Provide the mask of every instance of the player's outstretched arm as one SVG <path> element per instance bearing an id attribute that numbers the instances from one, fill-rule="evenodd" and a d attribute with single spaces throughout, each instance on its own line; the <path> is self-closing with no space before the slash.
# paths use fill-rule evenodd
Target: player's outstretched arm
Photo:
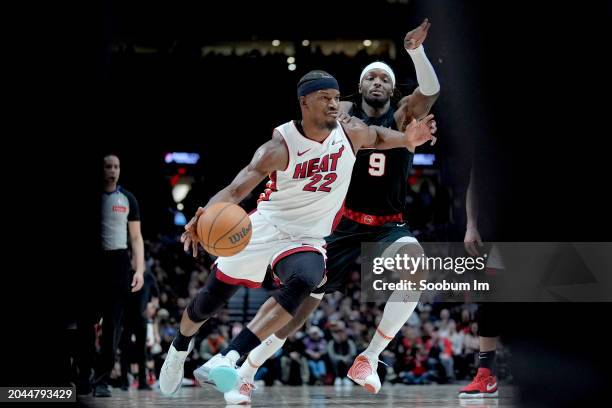
<path id="1" fill-rule="evenodd" d="M 436 137 L 433 135 L 437 130 L 433 115 L 429 115 L 418 121 L 415 119 L 408 125 L 403 133 L 387 128 L 376 126 L 368 126 L 362 121 L 352 116 L 348 121 L 345 119 L 341 120 L 342 125 L 356 150 L 363 148 L 389 149 L 394 148 L 405 147 L 412 151 L 417 147 L 429 141 L 435 143 Z"/>
<path id="2" fill-rule="evenodd" d="M 191 246 L 193 255 L 197 256 L 197 236 L 196 232 L 197 220 L 205 211 L 206 207 L 218 202 L 229 202 L 237 204 L 241 201 L 270 173 L 277 170 L 284 170 L 288 164 L 289 156 L 286 146 L 282 137 L 277 131 L 274 131 L 272 139 L 258 148 L 249 164 L 241 170 L 230 184 L 212 197 L 208 202 L 205 207 L 200 207 L 194 216 L 185 227 L 185 232 L 182 236 L 180 241 L 184 243 L 185 252 Z"/>
<path id="3" fill-rule="evenodd" d="M 394 115 L 398 129 L 403 129 L 411 122 L 413 118 L 420 119 L 427 115 L 440 94 L 440 85 L 435 71 L 426 54 L 422 45 L 426 38 L 431 24 L 427 18 L 418 27 L 408 32 L 405 37 L 404 42 L 404 46 L 411 58 L 415 67 L 417 79 L 419 85 L 412 94 L 405 97 L 400 100 L 398 108 Z"/>

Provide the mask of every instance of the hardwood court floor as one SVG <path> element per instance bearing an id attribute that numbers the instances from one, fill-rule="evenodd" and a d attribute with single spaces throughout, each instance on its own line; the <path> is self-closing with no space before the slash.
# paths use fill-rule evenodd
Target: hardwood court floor
<path id="1" fill-rule="evenodd" d="M 370 395 L 362 387 L 306 386 L 297 387 L 283 386 L 261 387 L 254 391 L 252 407 L 311 407 L 315 408 L 334 407 L 352 408 L 363 407 L 389 408 L 450 407 L 519 407 L 514 401 L 515 390 L 511 387 L 501 387 L 498 399 L 462 400 L 457 399 L 458 385 L 433 385 L 413 386 L 385 384 L 378 395 Z M 221 407 L 226 406 L 223 396 L 212 388 L 192 387 L 184 387 L 171 397 L 164 396 L 158 391 L 146 391 L 113 389 L 113 396 L 109 398 L 94 398 L 92 396 L 78 397 L 82 405 L 94 407 L 173 407 Z"/>

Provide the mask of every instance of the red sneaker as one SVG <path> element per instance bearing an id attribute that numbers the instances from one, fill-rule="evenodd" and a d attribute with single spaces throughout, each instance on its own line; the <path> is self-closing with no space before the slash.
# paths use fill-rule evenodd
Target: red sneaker
<path id="1" fill-rule="evenodd" d="M 476 376 L 470 384 L 460 389 L 459 398 L 465 399 L 474 398 L 498 398 L 497 385 L 497 381 L 496 377 L 492 375 L 489 369 L 480 367 Z"/>

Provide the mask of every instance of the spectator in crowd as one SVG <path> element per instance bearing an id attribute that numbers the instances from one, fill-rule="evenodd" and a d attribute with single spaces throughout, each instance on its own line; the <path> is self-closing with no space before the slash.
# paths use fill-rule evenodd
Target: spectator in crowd
<path id="1" fill-rule="evenodd" d="M 289 385 L 301 385 L 308 382 L 309 374 L 308 362 L 306 358 L 304 342 L 300 339 L 297 333 L 289 336 L 283 346 L 283 353 L 281 357 L 281 368 L 282 366 L 281 378 L 283 383 Z"/>
<path id="2" fill-rule="evenodd" d="M 343 321 L 339 321 L 331 327 L 332 339 L 328 344 L 327 348 L 327 352 L 330 359 L 335 377 L 334 384 L 337 385 L 352 385 L 351 380 L 346 377 L 349 368 L 357 353 L 355 344 L 352 340 L 348 338 L 345 325 Z"/>
<path id="3" fill-rule="evenodd" d="M 430 369 L 428 364 L 429 354 L 423 345 L 419 343 L 412 348 L 407 362 L 403 371 L 400 371 L 400 376 L 405 384 L 429 384 L 438 378 L 434 370 Z"/>
<path id="4" fill-rule="evenodd" d="M 451 343 L 455 370 L 456 378 L 460 380 L 462 379 L 467 375 L 466 362 L 463 356 L 464 343 L 465 333 L 457 331 L 457 326 L 454 320 L 451 319 L 449 322 L 448 329 L 449 336 L 448 337 Z"/>
<path id="5" fill-rule="evenodd" d="M 218 330 L 214 330 L 201 342 L 200 347 L 199 355 L 202 360 L 202 363 L 206 362 L 221 350 L 227 347 L 227 342 L 224 337 L 220 334 Z"/>
<path id="6" fill-rule="evenodd" d="M 417 310 L 419 310 L 419 319 L 422 325 L 423 325 L 431 321 L 431 314 L 432 308 L 430 304 L 421 303 L 417 306 Z M 426 293 L 428 292 L 423 292 Z"/>
<path id="7" fill-rule="evenodd" d="M 435 328 L 432 334 L 432 338 L 430 340 L 430 353 L 434 354 L 436 359 L 443 368 L 439 377 L 444 382 L 452 381 L 455 379 L 454 370 L 454 365 L 452 345 L 448 337 L 443 337 L 437 327 Z"/>
<path id="8" fill-rule="evenodd" d="M 442 337 L 449 337 L 448 327 L 450 319 L 450 311 L 446 308 L 441 310 L 440 314 L 440 318 L 435 324 L 439 331 L 439 335 Z"/>
<path id="9" fill-rule="evenodd" d="M 461 312 L 461 318 L 459 323 L 457 326 L 457 330 L 466 334 L 470 331 L 470 327 L 471 323 L 473 320 L 469 310 L 467 308 L 463 308 Z"/>
<path id="10" fill-rule="evenodd" d="M 455 379 L 463 379 L 462 370 L 462 359 L 464 340 L 465 333 L 458 331 L 456 321 L 453 319 L 449 318 L 447 322 L 445 330 L 440 329 L 440 335 L 447 338 L 450 341 L 452 354 Z M 443 319 L 442 315 L 446 309 L 441 310 L 441 322 Z M 451 313 L 449 311 L 448 316 L 450 317 Z M 456 377 L 458 373 L 459 377 Z"/>
<path id="11" fill-rule="evenodd" d="M 147 353 L 147 360 L 146 364 L 149 371 L 149 378 L 148 383 L 151 384 L 155 382 L 156 376 L 155 372 L 156 372 L 155 362 L 158 355 L 162 352 L 161 337 L 159 331 L 159 325 L 157 316 L 157 312 L 159 308 L 159 300 L 156 302 L 149 302 L 146 312 L 147 322 L 147 335 L 146 339 Z"/>
<path id="12" fill-rule="evenodd" d="M 308 335 L 304 340 L 305 352 L 312 379 L 309 383 L 313 384 L 322 385 L 327 374 L 327 370 L 324 358 L 326 356 L 327 342 L 323 337 L 323 333 L 321 329 L 316 326 L 311 326 L 308 330 Z"/>

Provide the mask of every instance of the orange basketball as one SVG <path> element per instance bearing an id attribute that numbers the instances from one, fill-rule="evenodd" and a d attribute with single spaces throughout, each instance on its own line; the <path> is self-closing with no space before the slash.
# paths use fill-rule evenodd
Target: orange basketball
<path id="1" fill-rule="evenodd" d="M 246 212 L 239 206 L 228 202 L 220 202 L 214 204 L 207 208 L 203 215 L 199 217 L 197 227 L 197 234 L 201 241 L 205 250 L 212 255 L 227 257 L 237 254 L 244 249 L 251 239 L 252 229 L 250 218 Z"/>

